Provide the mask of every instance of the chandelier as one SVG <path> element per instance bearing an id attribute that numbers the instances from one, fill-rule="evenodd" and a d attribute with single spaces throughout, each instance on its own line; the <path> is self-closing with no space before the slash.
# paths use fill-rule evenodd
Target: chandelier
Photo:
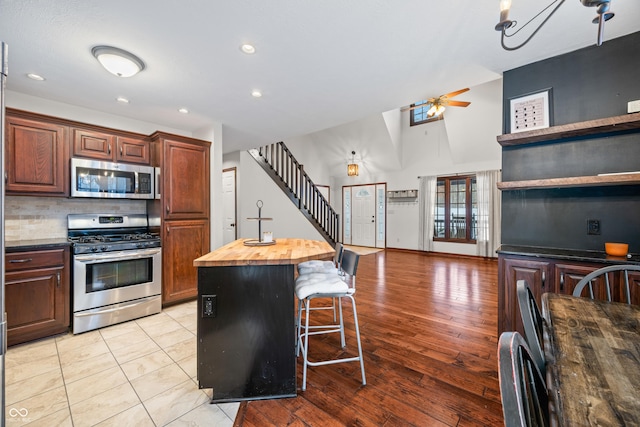
<path id="1" fill-rule="evenodd" d="M 517 21 L 509 19 L 509 13 L 511 6 L 511 0 L 500 0 L 500 21 L 495 27 L 496 30 L 501 32 L 501 44 L 504 49 L 510 51 L 518 49 L 528 43 L 566 0 L 554 0 L 531 19 L 522 25 L 515 31 L 512 29 L 517 26 Z M 579 0 L 584 6 L 597 8 L 597 15 L 592 22 L 598 25 L 597 46 L 601 45 L 603 41 L 604 22 L 612 18 L 615 14 L 610 11 L 610 4 L 611 0 Z M 542 21 L 535 29 L 531 30 L 529 37 L 524 40 L 521 44 L 514 46 L 506 46 L 505 39 L 513 36 L 523 29 L 534 20 L 547 12 L 546 16 Z M 511 28 L 513 32 L 506 33 Z"/>

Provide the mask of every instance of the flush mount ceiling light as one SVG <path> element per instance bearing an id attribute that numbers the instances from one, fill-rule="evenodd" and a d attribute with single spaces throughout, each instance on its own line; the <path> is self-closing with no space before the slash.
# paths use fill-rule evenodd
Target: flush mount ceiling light
<path id="1" fill-rule="evenodd" d="M 355 151 L 351 151 L 352 156 L 351 163 L 350 162 L 347 166 L 347 175 L 350 176 L 358 176 L 358 171 L 359 167 L 357 163 L 355 161 Z"/>
<path id="2" fill-rule="evenodd" d="M 517 26 L 517 21 L 508 19 L 511 4 L 511 0 L 500 0 L 500 22 L 495 26 L 495 30 L 501 32 L 501 45 L 505 50 L 512 51 L 520 48 L 527 44 L 558 9 L 563 4 L 565 0 L 555 0 L 553 1 L 518 29 L 507 35 L 507 29 Z M 597 15 L 592 22 L 598 24 L 597 46 L 601 45 L 603 40 L 604 22 L 612 18 L 615 14 L 609 11 L 611 0 L 579 0 L 583 5 L 589 7 L 597 7 Z M 524 42 L 516 46 L 509 46 L 505 45 L 505 39 L 514 36 L 534 20 L 542 15 L 549 10 L 552 6 L 555 6 L 547 15 Z"/>
<path id="3" fill-rule="evenodd" d="M 45 79 L 45 78 L 37 74 L 33 73 L 29 73 L 28 72 L 27 77 L 33 80 L 40 81 L 44 81 Z"/>
<path id="4" fill-rule="evenodd" d="M 131 53 L 119 48 L 108 46 L 94 46 L 91 51 L 93 55 L 107 71 L 119 77 L 130 77 L 145 69 L 145 64 L 141 59 Z"/>
<path id="5" fill-rule="evenodd" d="M 246 54 L 254 54 L 255 52 L 256 51 L 254 46 L 250 44 L 242 44 L 241 47 L 241 51 L 245 53 Z"/>

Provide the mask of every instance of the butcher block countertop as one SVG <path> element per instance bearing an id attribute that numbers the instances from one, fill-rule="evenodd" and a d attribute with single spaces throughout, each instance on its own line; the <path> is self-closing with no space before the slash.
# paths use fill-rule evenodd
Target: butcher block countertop
<path id="1" fill-rule="evenodd" d="M 279 265 L 294 264 L 315 259 L 331 259 L 334 254 L 334 248 L 325 241 L 287 238 L 279 238 L 274 245 L 260 246 L 246 246 L 243 242 L 250 239 L 239 239 L 215 250 L 195 260 L 193 266 L 200 267 L 238 266 L 251 265 Z"/>

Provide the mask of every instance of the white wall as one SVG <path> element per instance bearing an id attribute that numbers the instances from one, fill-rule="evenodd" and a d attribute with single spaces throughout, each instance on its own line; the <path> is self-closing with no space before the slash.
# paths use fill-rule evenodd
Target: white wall
<path id="1" fill-rule="evenodd" d="M 193 132 L 194 137 L 212 142 L 210 150 L 210 249 L 213 250 L 223 245 L 223 209 L 220 207 L 222 202 L 222 182 L 223 156 L 222 152 L 223 144 L 223 128 L 221 124 L 214 124 L 213 126 L 200 129 Z"/>
<path id="2" fill-rule="evenodd" d="M 274 219 L 270 221 L 262 221 L 262 231 L 272 231 L 274 239 L 283 238 L 300 238 L 318 240 L 325 240 L 301 213 L 291 201 L 267 175 L 249 153 L 242 151 L 239 156 L 240 160 L 237 177 L 238 201 L 237 222 L 239 227 L 238 232 L 238 238 L 258 239 L 258 222 L 246 219 L 258 216 L 257 200 L 262 200 L 264 204 L 261 213 L 261 217 Z"/>
<path id="3" fill-rule="evenodd" d="M 72 105 L 40 98 L 11 91 L 6 91 L 6 106 L 12 108 L 43 114 L 88 124 L 92 124 L 100 126 L 148 135 L 158 130 L 185 136 L 193 136 L 190 132 L 165 126 L 160 124 L 145 122 L 128 118 L 127 116 L 127 105 L 122 105 L 123 109 L 122 116 L 109 114 Z"/>
<path id="4" fill-rule="evenodd" d="M 435 175 L 442 176 L 501 168 L 501 148 L 495 137 L 501 133 L 502 111 L 502 79 L 474 87 L 459 98 L 472 103 L 468 108 L 448 107 L 443 120 L 410 128 L 408 112 L 381 115 L 285 141 L 298 161 L 304 164 L 305 169 L 315 183 L 331 186 L 331 205 L 340 215 L 342 207 L 342 186 L 387 182 L 387 191 L 418 189 L 418 176 Z M 231 153 L 225 156 L 225 167 L 236 166 L 243 182 L 237 195 L 243 214 L 239 219 L 256 215 L 255 201 L 260 198 L 266 203 L 263 215 L 267 216 L 268 198 L 273 194 L 277 205 L 282 200 L 291 203 L 246 153 Z M 418 207 L 416 201 L 389 201 L 387 205 L 387 247 L 418 250 Z M 294 209 L 279 210 L 278 214 L 289 226 L 286 232 L 292 236 L 306 233 L 306 228 L 297 221 L 306 219 Z M 475 245 L 444 242 L 435 242 L 434 249 L 439 252 L 476 255 Z M 360 153 L 360 176 L 346 177 L 346 166 L 351 148 Z M 256 225 L 244 237 L 255 237 Z M 244 169 L 251 166 L 251 177 Z M 398 166 L 396 152 L 401 158 Z M 384 154 L 374 159 L 379 152 Z M 386 140 L 386 146 L 379 146 Z"/>

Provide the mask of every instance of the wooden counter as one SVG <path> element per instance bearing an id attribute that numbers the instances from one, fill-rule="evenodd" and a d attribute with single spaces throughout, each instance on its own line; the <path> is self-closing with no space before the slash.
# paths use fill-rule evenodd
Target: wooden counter
<path id="1" fill-rule="evenodd" d="M 296 397 L 295 314 L 294 283 L 295 265 L 300 262 L 313 259 L 331 259 L 335 251 L 327 242 L 299 239 L 277 239 L 276 244 L 267 246 L 245 246 L 242 240 L 237 240 L 195 260 L 194 264 L 198 269 L 197 377 L 199 388 L 212 388 L 212 402 L 216 403 L 258 399 Z"/>
<path id="2" fill-rule="evenodd" d="M 242 243 L 248 239 L 239 239 L 201 257 L 194 261 L 194 266 L 200 267 L 255 265 L 276 265 L 295 264 L 314 259 L 332 259 L 335 250 L 326 242 L 313 240 L 284 238 L 286 239 L 277 239 L 275 245 L 261 246 L 246 246 Z"/>

